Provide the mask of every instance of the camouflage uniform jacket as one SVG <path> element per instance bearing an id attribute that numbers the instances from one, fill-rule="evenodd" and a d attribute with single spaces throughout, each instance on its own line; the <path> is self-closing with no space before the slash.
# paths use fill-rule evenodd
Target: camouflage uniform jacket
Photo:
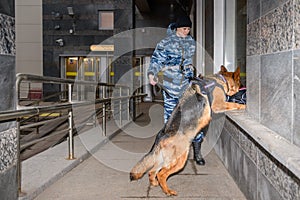
<path id="1" fill-rule="evenodd" d="M 192 58 L 195 52 L 195 41 L 192 36 L 188 35 L 187 37 L 180 37 L 176 35 L 176 29 L 171 30 L 172 24 L 170 24 L 167 31 L 167 37 L 161 40 L 157 45 L 155 49 L 151 58 L 150 65 L 148 69 L 147 74 L 152 74 L 157 77 L 158 72 L 161 71 L 163 72 L 164 80 L 163 84 L 169 95 L 175 98 L 179 98 L 188 85 L 189 83 L 189 78 L 193 76 L 193 68 L 189 67 L 184 67 L 182 71 L 180 65 L 184 66 L 188 66 L 192 65 Z"/>

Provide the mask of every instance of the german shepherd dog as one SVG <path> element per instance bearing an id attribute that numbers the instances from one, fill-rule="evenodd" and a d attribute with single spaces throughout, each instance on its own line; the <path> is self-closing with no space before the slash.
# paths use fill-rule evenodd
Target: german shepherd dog
<path id="1" fill-rule="evenodd" d="M 239 68 L 234 72 L 228 72 L 224 66 L 221 66 L 221 70 L 218 74 L 206 77 L 199 77 L 194 80 L 192 80 L 190 86 L 186 89 L 174 110 L 173 111 L 171 116 L 163 128 L 159 132 L 151 149 L 132 169 L 130 173 L 130 180 L 138 180 L 148 171 L 150 186 L 160 186 L 165 194 L 169 196 L 178 194 L 167 186 L 167 180 L 170 175 L 175 173 L 184 168 L 186 163 L 191 143 L 197 134 L 204 128 L 209 125 L 211 118 L 211 111 L 216 112 L 223 112 L 227 110 L 240 109 L 244 109 L 245 105 L 230 102 L 226 102 L 226 95 L 232 95 L 238 92 L 240 81 L 239 73 Z"/>

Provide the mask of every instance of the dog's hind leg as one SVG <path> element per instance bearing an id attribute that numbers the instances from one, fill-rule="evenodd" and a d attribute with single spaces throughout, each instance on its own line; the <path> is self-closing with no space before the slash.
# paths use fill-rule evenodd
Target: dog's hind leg
<path id="1" fill-rule="evenodd" d="M 157 179 L 161 187 L 165 194 L 166 194 L 169 196 L 176 196 L 177 194 L 178 193 L 174 190 L 170 189 L 167 185 L 167 180 L 170 175 L 182 169 L 185 165 L 187 159 L 188 153 L 188 151 L 186 151 L 179 157 L 173 165 L 168 168 L 165 168 L 165 167 L 160 170 L 157 175 Z"/>

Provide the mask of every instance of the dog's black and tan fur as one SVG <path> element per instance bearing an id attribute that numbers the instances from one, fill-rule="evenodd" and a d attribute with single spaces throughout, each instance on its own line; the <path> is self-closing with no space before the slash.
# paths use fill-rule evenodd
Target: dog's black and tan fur
<path id="1" fill-rule="evenodd" d="M 237 80 L 236 72 L 227 72 L 226 68 L 222 67 L 220 73 L 224 73 L 222 74 L 228 83 L 222 83 L 218 77 L 209 77 L 209 79 L 213 79 L 219 85 L 210 92 L 213 98 L 210 106 L 207 94 L 204 95 L 200 88 L 200 84 L 193 82 L 184 93 L 178 104 L 173 111 L 171 116 L 162 130 L 158 134 L 152 147 L 149 153 L 144 156 L 132 169 L 130 173 L 130 179 L 135 180 L 140 179 L 148 170 L 150 185 L 155 186 L 160 185 L 163 191 L 168 195 L 177 195 L 176 191 L 170 189 L 167 185 L 167 180 L 170 175 L 176 173 L 184 167 L 187 159 L 191 143 L 193 139 L 202 129 L 208 125 L 211 119 L 211 110 L 214 112 L 221 112 L 226 110 L 239 109 L 245 108 L 239 104 L 225 102 L 225 97 L 226 91 L 233 93 L 238 91 L 237 84 L 239 84 L 239 75 Z"/>
<path id="2" fill-rule="evenodd" d="M 160 132 L 156 138 L 156 140 L 150 152 L 141 159 L 133 168 L 130 173 L 130 180 L 136 180 L 142 177 L 145 172 L 149 170 L 149 180 L 151 185 L 155 186 L 159 184 L 164 192 L 168 195 L 176 195 L 176 191 L 169 189 L 166 182 L 169 176 L 183 168 L 186 162 L 191 142 L 198 132 L 208 124 L 211 118 L 211 112 L 208 100 L 206 96 L 202 95 L 198 85 L 193 85 L 186 90 L 177 106 L 175 108 L 170 118 L 165 126 Z"/>

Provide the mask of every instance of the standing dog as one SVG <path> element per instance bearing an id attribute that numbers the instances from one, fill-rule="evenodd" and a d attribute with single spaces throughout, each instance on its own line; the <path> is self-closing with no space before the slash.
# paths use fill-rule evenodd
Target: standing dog
<path id="1" fill-rule="evenodd" d="M 226 95 L 233 95 L 238 91 L 240 82 L 239 72 L 239 68 L 234 72 L 228 72 L 224 66 L 221 66 L 221 70 L 218 74 L 206 77 L 197 78 L 191 81 L 191 85 L 186 90 L 183 94 L 179 102 L 173 111 L 171 116 L 163 128 L 157 135 L 154 143 L 149 153 L 144 156 L 132 169 L 130 173 L 130 180 L 135 180 L 140 179 L 148 170 L 149 181 L 152 186 L 160 185 L 163 191 L 168 195 L 177 195 L 176 191 L 170 189 L 167 185 L 167 180 L 170 175 L 179 171 L 185 166 L 187 159 L 191 143 L 194 138 L 202 129 L 208 125 L 211 119 L 211 110 L 214 112 L 223 112 L 227 110 L 240 109 L 244 109 L 245 105 L 230 102 L 226 102 Z"/>

